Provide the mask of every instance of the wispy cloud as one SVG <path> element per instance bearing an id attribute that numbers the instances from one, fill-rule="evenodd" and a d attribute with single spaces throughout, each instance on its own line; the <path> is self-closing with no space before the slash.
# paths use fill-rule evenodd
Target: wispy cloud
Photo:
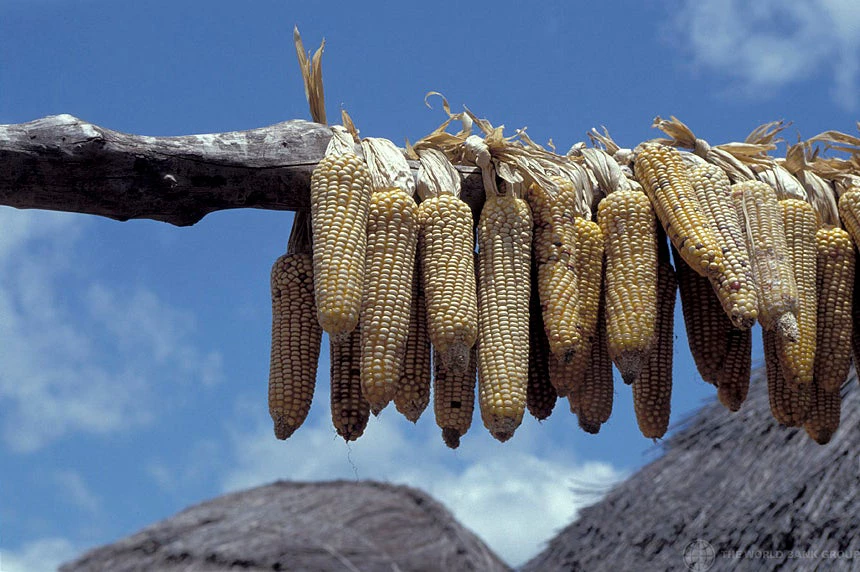
<path id="1" fill-rule="evenodd" d="M 46 538 L 33 541 L 25 544 L 13 551 L 4 548 L 0 550 L 0 572 L 55 572 L 61 564 L 75 557 L 79 551 L 71 542 L 63 538 Z"/>
<path id="2" fill-rule="evenodd" d="M 203 352 L 195 346 L 192 334 L 193 321 L 143 287 L 130 287 L 130 294 L 111 284 L 90 284 L 76 259 L 75 247 L 87 224 L 82 217 L 68 214 L 2 209 L 0 216 L 0 304 L 0 411 L 0 436 L 9 447 L 18 451 L 32 451 L 55 439 L 74 431 L 100 433 L 138 425 L 152 419 L 153 401 L 147 398 L 159 383 L 170 383 L 178 374 L 204 384 L 213 383 L 221 377 L 220 354 Z"/>
<path id="3" fill-rule="evenodd" d="M 679 34 L 681 42 L 692 52 L 694 66 L 722 74 L 734 81 L 736 87 L 747 93 L 772 94 L 781 88 L 808 78 L 814 78 L 829 89 L 834 100 L 842 107 L 852 110 L 858 105 L 858 73 L 860 69 L 860 4 L 854 0 L 760 0 L 753 2 L 738 0 L 703 0 L 696 2 L 685 2 L 674 23 L 673 32 Z"/>
<path id="4" fill-rule="evenodd" d="M 95 513 L 99 511 L 101 506 L 101 500 L 88 486 L 81 475 L 77 471 L 71 470 L 59 470 L 54 475 L 54 480 L 59 488 L 59 496 L 66 502 L 88 513 Z"/>
<path id="5" fill-rule="evenodd" d="M 387 411 L 378 419 L 372 420 L 364 437 L 347 447 L 333 432 L 328 419 L 319 416 L 284 443 L 274 439 L 268 425 L 254 432 L 234 435 L 232 448 L 236 463 L 225 476 L 223 486 L 225 492 L 282 479 L 317 480 L 368 478 L 409 485 L 425 490 L 446 505 L 462 523 L 474 531 L 511 564 L 520 564 L 543 548 L 543 544 L 575 517 L 580 508 L 596 501 L 597 497 L 581 490 L 583 484 L 605 490 L 624 475 L 606 463 L 581 462 L 571 457 L 569 448 L 561 454 L 549 448 L 538 450 L 537 442 L 545 440 L 537 423 L 525 423 L 513 440 L 503 445 L 496 443 L 477 425 L 456 453 L 445 448 L 435 426 L 423 420 L 416 426 L 401 422 L 394 411 Z"/>

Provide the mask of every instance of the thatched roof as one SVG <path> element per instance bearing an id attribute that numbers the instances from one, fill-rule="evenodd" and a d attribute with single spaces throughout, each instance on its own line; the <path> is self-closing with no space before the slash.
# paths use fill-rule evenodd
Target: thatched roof
<path id="1" fill-rule="evenodd" d="M 233 570 L 382 571 L 456 570 L 500 571 L 509 569 L 484 543 L 458 523 L 444 507 L 425 493 L 408 487 L 372 482 L 348 482 L 300 483 L 280 481 L 269 485 L 223 496 L 192 507 L 113 544 L 97 548 L 60 568 L 61 572 L 127 572 L 143 570 L 174 572 Z"/>
<path id="2" fill-rule="evenodd" d="M 718 403 L 706 406 L 665 443 L 665 454 L 613 489 L 602 501 L 581 511 L 579 518 L 559 533 L 540 554 L 525 565 L 525 571 L 582 570 L 720 570 L 821 569 L 860 570 L 860 390 L 855 375 L 843 389 L 842 425 L 827 446 L 816 445 L 801 429 L 788 429 L 777 425 L 770 415 L 765 381 L 756 378 L 747 401 L 738 413 L 731 414 Z M 843 552 L 822 555 L 822 551 Z"/>

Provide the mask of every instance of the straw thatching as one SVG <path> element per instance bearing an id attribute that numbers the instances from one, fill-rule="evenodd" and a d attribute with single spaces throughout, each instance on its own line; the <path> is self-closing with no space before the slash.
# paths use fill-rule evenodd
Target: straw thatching
<path id="1" fill-rule="evenodd" d="M 731 415 L 718 403 L 707 405 L 666 442 L 665 453 L 612 490 L 602 501 L 582 511 L 579 519 L 561 531 L 544 551 L 525 565 L 525 571 L 676 570 L 860 570 L 860 459 L 857 444 L 860 433 L 860 392 L 855 373 L 843 390 L 842 426 L 827 446 L 816 445 L 801 429 L 780 428 L 770 415 L 766 387 L 759 370 L 747 401 L 739 412 Z"/>
<path id="2" fill-rule="evenodd" d="M 444 507 L 423 492 L 407 487 L 371 482 L 352 482 L 298 483 L 280 481 L 269 485 L 226 495 L 190 508 L 113 544 L 97 548 L 60 568 L 61 572 L 127 572 L 145 570 L 176 572 L 231 570 L 388 571 L 456 570 L 461 571 L 500 571 L 509 569 L 484 543 L 458 523 Z"/>

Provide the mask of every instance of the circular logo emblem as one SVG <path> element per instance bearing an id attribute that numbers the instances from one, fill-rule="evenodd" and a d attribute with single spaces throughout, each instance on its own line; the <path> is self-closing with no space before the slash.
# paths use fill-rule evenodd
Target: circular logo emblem
<path id="1" fill-rule="evenodd" d="M 697 539 L 689 543 L 684 550 L 683 558 L 687 569 L 696 572 L 705 572 L 711 568 L 715 561 L 715 551 L 712 545 L 704 539 Z"/>

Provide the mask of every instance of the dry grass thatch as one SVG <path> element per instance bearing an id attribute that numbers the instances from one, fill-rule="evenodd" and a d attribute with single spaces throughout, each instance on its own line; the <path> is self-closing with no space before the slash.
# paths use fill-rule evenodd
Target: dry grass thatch
<path id="1" fill-rule="evenodd" d="M 127 572 L 145 570 L 176 572 L 231 570 L 384 571 L 454 570 L 461 571 L 500 571 L 509 569 L 484 543 L 458 523 L 447 510 L 425 493 L 408 487 L 371 482 L 350 482 L 298 483 L 280 481 L 269 485 L 226 495 L 190 508 L 113 544 L 97 548 L 60 568 L 64 572 Z"/>
<path id="2" fill-rule="evenodd" d="M 842 425 L 829 444 L 821 447 L 808 439 L 803 430 L 782 428 L 771 418 L 763 370 L 758 370 L 747 401 L 739 412 L 730 416 L 718 402 L 707 406 L 667 442 L 665 454 L 613 489 L 604 500 L 582 511 L 579 519 L 562 530 L 539 555 L 524 566 L 525 571 L 586 570 L 774 570 L 860 570 L 860 456 L 856 445 L 860 429 L 860 391 L 854 371 L 843 391 Z"/>

